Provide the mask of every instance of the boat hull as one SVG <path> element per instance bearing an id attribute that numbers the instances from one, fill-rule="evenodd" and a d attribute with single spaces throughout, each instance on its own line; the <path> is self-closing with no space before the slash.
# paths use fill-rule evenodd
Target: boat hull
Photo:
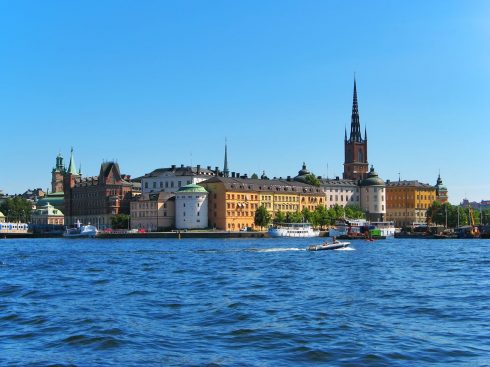
<path id="1" fill-rule="evenodd" d="M 344 248 L 349 246 L 350 242 L 338 242 L 336 243 L 328 244 L 312 245 L 307 247 L 307 251 L 317 251 L 334 250 Z"/>

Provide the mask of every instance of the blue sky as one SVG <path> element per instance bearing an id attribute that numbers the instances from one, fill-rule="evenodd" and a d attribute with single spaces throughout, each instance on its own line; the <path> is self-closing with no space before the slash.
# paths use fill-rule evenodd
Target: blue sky
<path id="1" fill-rule="evenodd" d="M 230 170 L 248 174 L 265 170 L 269 177 L 295 175 L 304 160 L 315 175 L 342 175 L 344 128 L 350 124 L 354 71 L 357 77 L 361 128 L 368 127 L 369 159 L 383 179 L 417 179 L 434 185 L 439 171 L 449 190 L 450 201 L 490 199 L 490 172 L 488 164 L 490 81 L 490 2 L 484 1 L 171 1 L 4 1 L 0 2 L 0 121 L 2 128 L 0 175 L 0 190 L 18 194 L 32 187 L 50 188 L 50 172 L 60 151 L 67 162 L 71 145 L 85 175 L 97 175 L 102 161 L 116 159 L 124 172 L 136 177 L 154 169 L 177 164 L 222 166 L 225 136 L 228 140 Z"/>

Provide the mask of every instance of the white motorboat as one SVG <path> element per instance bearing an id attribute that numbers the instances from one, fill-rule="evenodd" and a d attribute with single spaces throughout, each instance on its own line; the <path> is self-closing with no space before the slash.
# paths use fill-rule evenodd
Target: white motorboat
<path id="1" fill-rule="evenodd" d="M 316 245 L 312 245 L 308 246 L 306 250 L 311 251 L 334 250 L 344 248 L 349 246 L 351 242 L 343 241 L 336 241 L 332 243 L 330 243 L 326 242 L 322 244 Z"/>
<path id="2" fill-rule="evenodd" d="M 312 237 L 317 237 L 321 234 L 319 230 L 314 230 L 309 223 L 285 223 L 287 224 L 282 224 L 269 228 L 268 232 L 269 236 L 274 237 L 305 237 L 303 238 Z"/>
<path id="3" fill-rule="evenodd" d="M 96 236 L 98 231 L 96 227 L 92 225 L 88 224 L 89 225 L 82 225 L 81 226 L 80 221 L 77 221 L 76 227 L 72 228 L 67 228 L 63 234 L 64 237 L 77 237 L 92 238 Z"/>

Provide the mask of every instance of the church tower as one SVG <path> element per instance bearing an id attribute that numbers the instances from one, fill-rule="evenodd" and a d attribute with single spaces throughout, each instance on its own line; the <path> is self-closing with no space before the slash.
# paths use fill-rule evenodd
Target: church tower
<path id="1" fill-rule="evenodd" d="M 68 170 L 66 170 L 63 177 L 64 199 L 64 204 L 65 224 L 73 224 L 73 189 L 76 183 L 80 181 L 82 175 L 76 169 L 74 157 L 73 148 L 71 148 L 70 160 Z"/>
<path id="2" fill-rule="evenodd" d="M 362 138 L 361 133 L 358 105 L 356 81 L 354 78 L 353 105 L 351 119 L 351 127 L 349 139 L 347 137 L 347 131 L 345 131 L 345 137 L 344 141 L 345 149 L 345 157 L 343 178 L 346 179 L 358 180 L 366 178 L 369 171 L 367 155 L 367 130 L 365 129 L 364 139 Z"/>
<path id="3" fill-rule="evenodd" d="M 63 192 L 63 177 L 66 172 L 66 170 L 63 164 L 63 157 L 59 153 L 56 158 L 56 164 L 52 171 L 52 181 L 51 192 L 54 193 Z"/>

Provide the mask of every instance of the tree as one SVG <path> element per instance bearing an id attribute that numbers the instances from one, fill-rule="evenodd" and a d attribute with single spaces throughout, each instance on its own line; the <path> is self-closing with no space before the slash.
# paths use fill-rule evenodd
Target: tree
<path id="1" fill-rule="evenodd" d="M 344 210 L 345 211 L 345 215 L 347 218 L 354 219 L 363 219 L 365 218 L 365 214 L 361 208 L 359 206 L 355 205 L 347 205 Z"/>
<path id="2" fill-rule="evenodd" d="M 328 211 L 326 207 L 322 205 L 320 205 L 315 208 L 314 215 L 316 225 L 318 225 L 322 228 L 326 225 L 330 224 L 330 217 Z"/>
<path id="3" fill-rule="evenodd" d="M 258 175 L 255 173 L 253 173 L 251 177 L 251 179 L 258 179 Z"/>
<path id="4" fill-rule="evenodd" d="M 263 227 L 267 227 L 271 221 L 272 217 L 270 213 L 267 210 L 264 205 L 261 205 L 256 211 L 254 221 L 255 225 L 260 226 L 262 230 Z"/>
<path id="5" fill-rule="evenodd" d="M 276 212 L 274 216 L 273 223 L 276 224 L 284 223 L 286 220 L 286 215 L 282 212 L 280 210 Z"/>
<path id="6" fill-rule="evenodd" d="M 312 174 L 309 174 L 304 177 L 305 183 L 315 186 L 319 187 L 321 184 L 320 180 Z"/>
<path id="7" fill-rule="evenodd" d="M 286 220 L 289 223 L 299 223 L 303 222 L 303 217 L 302 213 L 298 210 L 295 212 L 291 212 L 287 213 Z"/>
<path id="8" fill-rule="evenodd" d="M 128 229 L 129 225 L 129 220 L 130 216 L 126 214 L 116 214 L 118 215 L 114 215 L 111 219 L 111 224 L 113 229 Z"/>
<path id="9" fill-rule="evenodd" d="M 315 222 L 314 216 L 314 212 L 310 211 L 307 207 L 304 207 L 301 213 L 302 215 L 302 221 L 304 222 L 308 222 L 314 225 L 315 225 L 314 220 Z"/>
<path id="10" fill-rule="evenodd" d="M 0 210 L 6 217 L 7 221 L 14 222 L 22 222 L 29 223 L 32 211 L 32 203 L 25 199 L 20 196 L 14 196 L 16 197 L 6 199 L 0 206 Z"/>

